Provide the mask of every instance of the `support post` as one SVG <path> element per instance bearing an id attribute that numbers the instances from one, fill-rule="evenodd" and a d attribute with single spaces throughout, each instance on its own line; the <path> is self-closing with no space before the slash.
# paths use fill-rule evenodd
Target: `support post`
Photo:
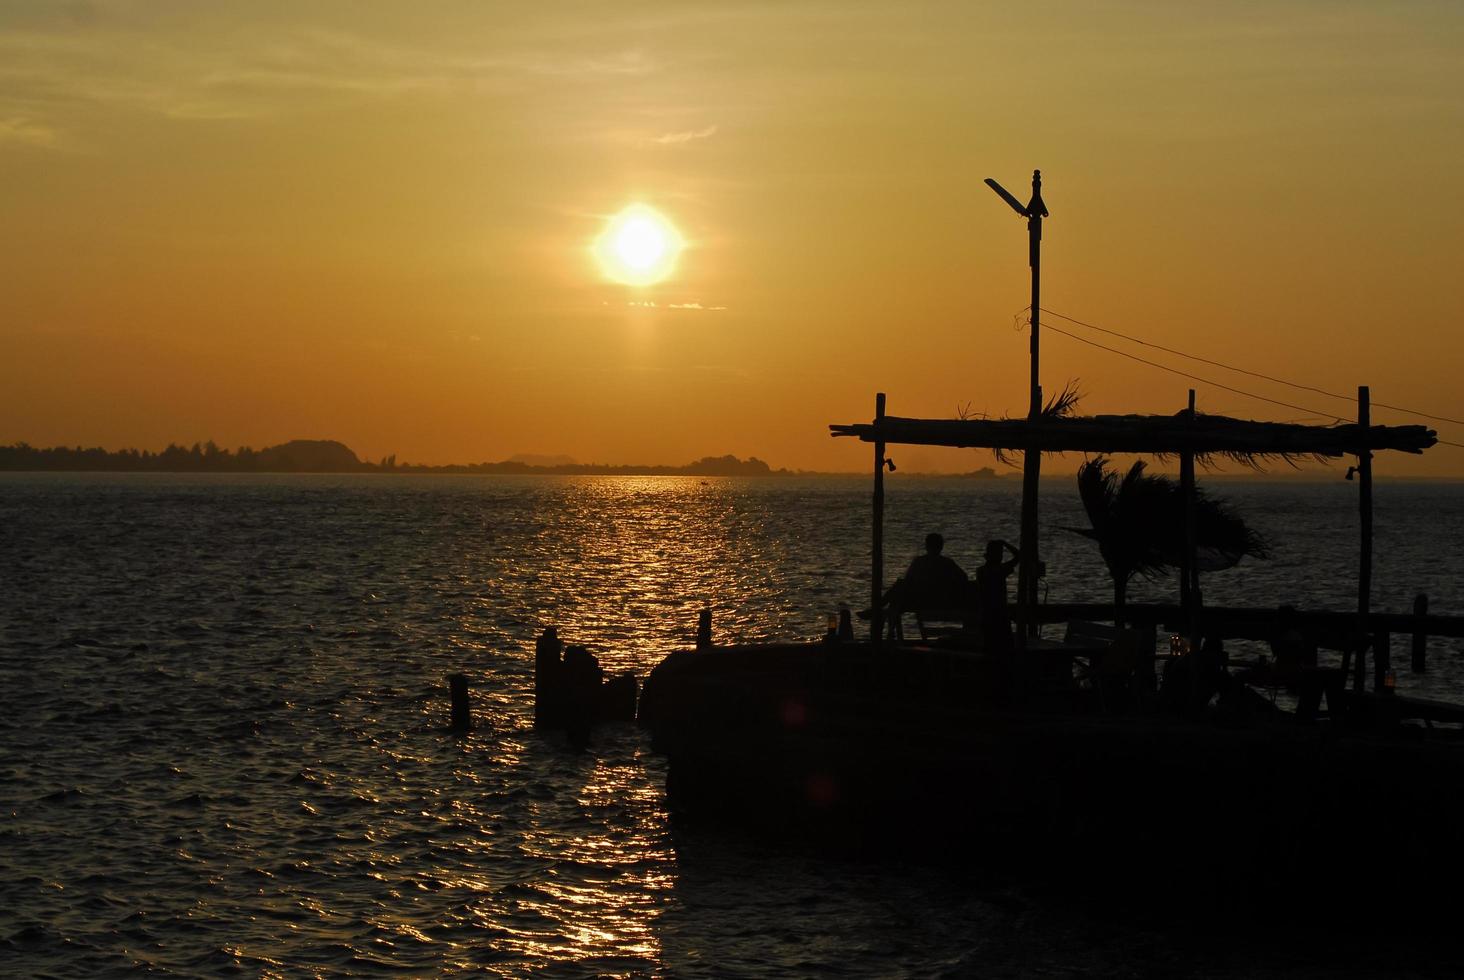
<path id="1" fill-rule="evenodd" d="M 1388 683 L 1388 675 L 1391 671 L 1391 634 L 1386 631 L 1379 631 L 1373 635 L 1374 651 L 1374 692 L 1390 694 L 1394 693 L 1392 685 Z"/>
<path id="2" fill-rule="evenodd" d="M 1040 315 L 1040 251 L 1042 231 L 1042 218 L 1047 214 L 1041 199 L 1041 170 L 1034 170 L 1032 181 L 1032 197 L 1027 207 L 1029 238 L 1029 263 L 1031 271 L 1031 309 L 1030 368 L 1031 414 L 1035 417 L 1041 410 L 1039 367 Z"/>
<path id="3" fill-rule="evenodd" d="M 1024 455 L 1024 476 L 1020 534 L 1020 557 L 1018 581 L 1019 614 L 1018 649 L 1025 650 L 1027 637 L 1037 635 L 1038 497 L 1040 474 L 1040 452 L 1030 447 Z M 1040 297 L 1042 220 L 1047 213 L 1041 194 L 1041 170 L 1033 170 L 1032 195 L 1026 208 L 1029 234 L 1029 262 L 1031 275 L 1030 324 L 1030 388 L 1029 419 L 1035 422 L 1042 413 L 1042 391 L 1040 383 Z"/>
<path id="4" fill-rule="evenodd" d="M 1017 650 L 1025 650 L 1027 637 L 1036 635 L 1036 620 L 1038 525 L 1038 499 L 1040 475 L 1040 451 L 1029 447 L 1024 454 L 1023 491 L 1019 535 L 1018 602 Z M 1041 415 L 1041 387 L 1034 390 L 1030 418 L 1034 421 Z"/>
<path id="5" fill-rule="evenodd" d="M 1415 673 L 1422 673 L 1426 671 L 1426 656 L 1427 638 L 1424 628 L 1423 617 L 1427 616 L 1428 604 L 1427 594 L 1418 594 L 1415 599 L 1413 610 L 1416 620 L 1412 637 L 1411 671 Z"/>
<path id="6" fill-rule="evenodd" d="M 1184 544 L 1181 562 L 1181 600 L 1184 612 L 1186 634 L 1193 651 L 1198 649 L 1198 605 L 1197 534 L 1196 527 L 1194 453 L 1187 450 L 1180 454 L 1180 479 L 1183 504 Z M 1192 427 L 1196 409 L 1195 389 L 1189 389 L 1187 419 Z"/>
<path id="7" fill-rule="evenodd" d="M 1038 523 L 1037 516 L 1037 493 L 1040 474 L 1040 451 L 1030 447 L 1024 451 L 1023 495 L 1020 530 L 1017 615 L 1018 623 L 1016 642 L 1018 653 L 1026 649 L 1028 637 L 1037 634 Z M 1041 171 L 1033 170 L 1032 195 L 1025 206 L 993 179 L 987 178 L 985 182 L 1018 214 L 1027 220 L 1029 236 L 1029 264 L 1031 272 L 1030 332 L 1030 386 L 1029 421 L 1037 422 L 1043 409 L 1040 382 L 1040 250 L 1043 218 L 1049 215 L 1041 194 Z"/>
<path id="8" fill-rule="evenodd" d="M 884 624 L 883 597 L 883 539 L 885 442 L 876 440 L 874 447 L 873 527 L 872 536 L 871 597 L 871 618 L 872 640 L 877 649 L 882 645 Z M 881 392 L 876 394 L 875 423 L 877 427 L 885 415 L 886 395 Z"/>
<path id="9" fill-rule="evenodd" d="M 1354 692 L 1363 692 L 1366 673 L 1365 666 L 1372 569 L 1373 519 L 1372 456 L 1370 449 L 1370 389 L 1365 385 L 1358 388 L 1358 454 L 1360 542 L 1360 557 L 1357 607 L 1358 611 L 1357 636 L 1358 655 L 1354 664 Z"/>
<path id="10" fill-rule="evenodd" d="M 448 676 L 451 704 L 451 731 L 459 734 L 469 732 L 472 727 L 469 689 L 466 676 L 459 673 Z"/>
<path id="11" fill-rule="evenodd" d="M 709 649 L 712 645 L 712 616 L 710 608 L 704 608 L 699 612 L 696 640 L 696 649 L 701 650 Z"/>

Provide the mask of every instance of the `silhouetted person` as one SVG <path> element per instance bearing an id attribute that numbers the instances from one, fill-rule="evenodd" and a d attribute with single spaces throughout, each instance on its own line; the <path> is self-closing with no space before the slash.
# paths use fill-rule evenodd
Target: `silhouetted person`
<path id="1" fill-rule="evenodd" d="M 1012 650 L 1011 623 L 1007 599 L 1007 578 L 1020 561 L 1019 550 L 1002 540 L 990 540 L 986 547 L 984 564 L 977 569 L 976 582 L 978 625 L 984 649 L 990 652 L 1005 653 Z M 1004 562 L 1002 554 L 1009 550 L 1013 558 Z"/>
<path id="2" fill-rule="evenodd" d="M 1285 605 L 1278 608 L 1277 629 L 1270 642 L 1275 659 L 1274 678 L 1298 697 L 1296 716 L 1309 720 L 1315 717 L 1325 695 L 1330 713 L 1341 709 L 1346 679 L 1340 669 L 1319 667 L 1316 643 L 1303 630 L 1301 617 L 1293 606 Z"/>
<path id="3" fill-rule="evenodd" d="M 969 579 L 966 573 L 950 558 L 942 554 L 944 541 L 942 535 L 933 532 L 927 535 L 925 542 L 926 552 L 913 559 L 904 577 L 906 588 L 924 604 L 936 606 L 951 606 L 961 603 Z"/>
<path id="4" fill-rule="evenodd" d="M 925 539 L 925 553 L 914 558 L 904 576 L 893 584 L 884 596 L 884 603 L 891 612 L 891 627 L 902 612 L 913 610 L 959 607 L 966 604 L 970 579 L 955 561 L 942 554 L 944 542 L 942 535 L 932 532 Z"/>
<path id="5" fill-rule="evenodd" d="M 1276 631 L 1270 640 L 1275 665 L 1274 669 L 1277 679 L 1294 691 L 1305 670 L 1317 668 L 1317 649 L 1301 628 L 1300 618 L 1295 607 L 1288 605 L 1278 607 Z"/>

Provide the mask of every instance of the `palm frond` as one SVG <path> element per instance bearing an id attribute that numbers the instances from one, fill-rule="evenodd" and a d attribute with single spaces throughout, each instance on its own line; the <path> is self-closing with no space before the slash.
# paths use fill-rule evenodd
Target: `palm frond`
<path id="1" fill-rule="evenodd" d="M 1092 529 L 1088 532 L 1073 530 L 1097 542 L 1102 557 L 1116 583 L 1121 585 L 1136 576 L 1153 577 L 1181 564 L 1187 535 L 1183 487 L 1168 477 L 1147 473 L 1144 461 L 1136 461 L 1122 476 L 1111 470 L 1106 456 L 1098 456 L 1084 463 L 1077 472 L 1079 495 Z M 1208 497 L 1196 486 L 1194 497 L 1195 540 L 1197 549 L 1215 557 L 1205 563 L 1212 568 L 1230 567 L 1245 557 L 1269 557 L 1269 543 L 1220 500 Z"/>
<path id="2" fill-rule="evenodd" d="M 1080 379 L 1073 378 L 1065 382 L 1061 391 L 1050 399 L 1041 411 L 1041 416 L 1046 419 L 1066 417 L 1070 416 L 1083 396 L 1078 386 Z"/>
<path id="3" fill-rule="evenodd" d="M 1075 378 L 1067 380 L 1060 392 L 1051 398 L 1041 410 L 1039 417 L 1044 420 L 1050 420 L 1070 417 L 1083 396 L 1079 388 L 1079 379 Z M 1004 465 L 1015 466 L 1015 458 L 1024 456 L 1024 452 L 1003 449 L 998 447 L 993 450 L 994 457 Z"/>

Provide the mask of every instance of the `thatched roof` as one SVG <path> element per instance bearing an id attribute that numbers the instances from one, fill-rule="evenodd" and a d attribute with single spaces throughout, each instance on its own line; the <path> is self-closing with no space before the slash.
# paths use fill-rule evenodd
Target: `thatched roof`
<path id="1" fill-rule="evenodd" d="M 1359 427 L 1355 424 L 1313 425 L 1251 421 L 1222 416 L 1184 413 L 1168 416 L 1141 415 L 999 419 L 916 419 L 887 416 L 871 423 L 829 425 L 833 436 L 854 436 L 864 441 L 1017 451 L 1033 449 L 1043 452 L 1124 453 L 1164 456 L 1192 453 L 1199 457 L 1222 456 L 1252 463 L 1269 458 L 1336 457 L 1361 451 L 1394 450 L 1418 454 L 1437 443 L 1437 432 L 1421 425 Z"/>

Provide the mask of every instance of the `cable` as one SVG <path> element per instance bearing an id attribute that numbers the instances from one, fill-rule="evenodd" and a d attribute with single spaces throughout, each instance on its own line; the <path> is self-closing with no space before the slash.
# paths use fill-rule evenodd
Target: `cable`
<path id="1" fill-rule="evenodd" d="M 1046 328 L 1080 342 L 1193 380 L 1244 396 L 1317 416 L 1332 418 L 1339 422 L 1349 421 L 1333 413 L 1326 412 L 1266 397 L 1176 369 L 1087 339 L 1049 324 Z"/>
<path id="2" fill-rule="evenodd" d="M 1331 413 L 1270 398 L 1240 389 L 1196 375 L 1114 348 L 1096 342 L 1049 324 L 1047 329 L 1080 342 L 1130 359 L 1146 365 L 1243 396 L 1317 416 L 1331 418 L 1342 424 L 1348 424 L 1349 420 Z M 1436 444 L 1464 449 L 1464 443 L 1457 443 L 1436 438 Z"/>
<path id="3" fill-rule="evenodd" d="M 1094 324 L 1042 307 L 1041 312 L 1080 326 L 1181 357 L 1274 383 L 1346 401 L 1355 403 L 1355 396 L 1338 393 L 1235 366 L 1154 343 Z M 1387 409 L 1437 421 L 1460 425 L 1464 425 L 1464 420 L 1441 416 L 1374 400 L 1370 403 L 1373 407 Z M 1058 329 L 1049 324 L 1049 329 Z M 1327 416 L 1332 413 L 1319 413 Z"/>

